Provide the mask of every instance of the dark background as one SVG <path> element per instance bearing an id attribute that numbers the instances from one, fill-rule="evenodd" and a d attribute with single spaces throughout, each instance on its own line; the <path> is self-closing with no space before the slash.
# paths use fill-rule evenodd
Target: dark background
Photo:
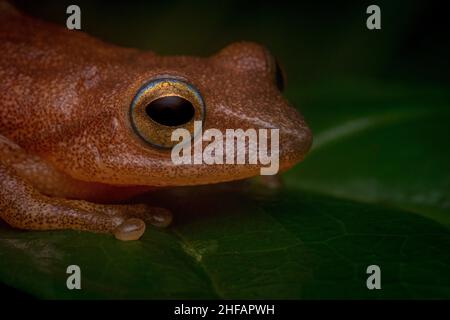
<path id="1" fill-rule="evenodd" d="M 444 3 L 425 1 L 345 1 L 327 2 L 319 0 L 311 1 L 279 1 L 267 2 L 245 1 L 204 1 L 182 0 L 158 1 L 13 1 L 23 10 L 34 16 L 64 25 L 67 17 L 66 9 L 69 4 L 79 4 L 82 12 L 82 30 L 102 39 L 120 45 L 155 51 L 159 54 L 208 56 L 235 40 L 248 40 L 266 45 L 281 62 L 287 72 L 288 84 L 285 96 L 298 105 L 315 133 L 327 127 L 346 113 L 359 114 L 361 104 L 368 110 L 399 105 L 409 109 L 411 105 L 432 103 L 446 108 L 450 107 L 448 90 L 450 69 L 449 59 L 450 55 L 448 11 Z M 367 30 L 366 25 L 366 7 L 374 3 L 381 6 L 382 30 Z M 20 297 L 22 293 L 10 290 L 0 284 L 0 292 L 6 292 L 10 295 Z M 427 145 L 431 141 L 424 138 Z"/>
<path id="2" fill-rule="evenodd" d="M 33 15 L 64 24 L 67 17 L 65 10 L 69 4 L 79 4 L 82 12 L 82 30 L 106 40 L 122 45 L 151 50 L 161 54 L 209 55 L 231 42 L 238 40 L 253 40 L 268 46 L 283 63 L 288 71 L 288 78 L 307 87 L 319 81 L 357 78 L 384 81 L 396 81 L 448 83 L 450 48 L 448 38 L 448 12 L 443 2 L 401 0 L 391 1 L 252 1 L 195 1 L 189 0 L 147 1 L 29 1 L 14 1 L 20 7 Z M 365 26 L 367 16 L 366 9 L 371 4 L 379 4 L 382 14 L 382 30 L 369 31 Z"/>

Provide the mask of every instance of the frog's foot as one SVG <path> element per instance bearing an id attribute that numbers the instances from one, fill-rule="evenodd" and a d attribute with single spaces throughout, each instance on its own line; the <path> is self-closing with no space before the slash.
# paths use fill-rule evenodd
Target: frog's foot
<path id="1" fill-rule="evenodd" d="M 157 207 L 153 207 L 143 204 L 117 205 L 110 205 L 96 204 L 81 200 L 63 200 L 66 204 L 81 211 L 92 212 L 97 212 L 113 219 L 121 219 L 123 222 L 112 231 L 116 238 L 122 240 L 135 240 L 141 237 L 145 230 L 146 223 L 163 228 L 171 224 L 173 218 L 170 211 L 166 209 Z"/>
<path id="2" fill-rule="evenodd" d="M 94 204 L 84 201 L 75 201 L 73 202 L 80 202 L 91 205 L 95 205 L 95 210 L 102 212 L 110 216 L 123 216 L 127 218 L 135 218 L 140 219 L 147 223 L 154 225 L 154 226 L 164 228 L 170 225 L 173 219 L 172 214 L 168 209 L 158 207 L 154 207 L 144 204 L 116 205 L 106 205 Z"/>
<path id="3" fill-rule="evenodd" d="M 0 217 L 13 227 L 31 230 L 45 230 L 68 229 L 114 234 L 120 240 L 135 240 L 140 238 L 145 230 L 145 221 L 161 227 L 170 224 L 172 217 L 169 211 L 159 208 L 154 208 L 143 205 L 107 205 L 95 204 L 90 202 L 49 197 L 40 193 L 29 183 L 17 174 L 14 169 L 0 162 Z"/>
<path id="4" fill-rule="evenodd" d="M 143 204 L 117 205 L 108 205 L 96 204 L 80 200 L 66 200 L 67 203 L 81 210 L 92 212 L 98 212 L 112 218 L 121 218 L 124 222 L 112 231 L 118 240 L 135 240 L 141 237 L 145 230 L 146 223 L 163 228 L 171 224 L 172 220 L 172 215 L 170 211 L 166 209 L 157 207 L 153 207 Z"/>

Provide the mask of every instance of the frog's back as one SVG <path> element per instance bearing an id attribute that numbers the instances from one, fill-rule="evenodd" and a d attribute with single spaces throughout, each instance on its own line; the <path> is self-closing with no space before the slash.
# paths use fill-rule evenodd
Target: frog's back
<path id="1" fill-rule="evenodd" d="M 0 0 L 0 80 L 0 134 L 22 145 L 36 139 L 36 128 L 45 135 L 50 136 L 58 131 L 67 129 L 60 126 L 61 122 L 75 125 L 83 120 L 83 112 L 89 112 L 92 119 L 94 111 L 83 108 L 83 100 L 95 94 L 96 90 L 107 87 L 106 81 L 114 79 L 114 74 L 119 74 L 139 51 L 110 45 L 78 31 L 72 31 L 60 26 L 29 17 L 19 12 L 9 4 Z"/>

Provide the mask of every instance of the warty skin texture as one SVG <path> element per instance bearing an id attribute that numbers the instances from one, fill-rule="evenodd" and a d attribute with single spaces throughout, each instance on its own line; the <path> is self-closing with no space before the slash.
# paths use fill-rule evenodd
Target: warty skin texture
<path id="1" fill-rule="evenodd" d="M 142 232 L 145 228 L 132 217 L 163 226 L 170 222 L 171 216 L 167 210 L 139 205 L 103 205 L 98 203 L 121 201 L 156 187 L 163 187 L 208 184 L 248 178 L 260 174 L 260 165 L 174 165 L 169 150 L 154 147 L 143 141 L 132 128 L 129 115 L 131 101 L 141 87 L 150 80 L 160 77 L 169 77 L 184 80 L 199 89 L 206 106 L 204 129 L 215 128 L 223 132 L 227 129 L 280 128 L 280 170 L 286 170 L 302 160 L 311 146 L 312 135 L 302 116 L 285 100 L 275 84 L 275 61 L 265 47 L 249 42 L 233 43 L 210 57 L 164 56 L 108 44 L 79 31 L 73 31 L 23 15 L 6 3 L 0 2 L 0 124 L 0 216 L 13 226 L 25 229 L 75 229 L 115 233 L 118 238 L 129 240 L 122 230 L 131 230 L 133 240 L 141 235 L 131 226 L 138 226 Z"/>

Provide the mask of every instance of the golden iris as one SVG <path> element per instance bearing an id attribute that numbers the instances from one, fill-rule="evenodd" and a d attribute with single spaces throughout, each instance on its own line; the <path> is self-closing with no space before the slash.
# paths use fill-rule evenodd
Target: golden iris
<path id="1" fill-rule="evenodd" d="M 130 112 L 131 123 L 136 133 L 145 141 L 155 146 L 166 148 L 170 148 L 175 145 L 178 141 L 171 141 L 171 137 L 173 130 L 180 128 L 186 128 L 194 137 L 194 121 L 203 121 L 205 114 L 205 107 L 204 102 L 198 90 L 192 85 L 182 80 L 171 78 L 160 78 L 151 81 L 144 85 L 138 92 L 131 103 Z"/>

